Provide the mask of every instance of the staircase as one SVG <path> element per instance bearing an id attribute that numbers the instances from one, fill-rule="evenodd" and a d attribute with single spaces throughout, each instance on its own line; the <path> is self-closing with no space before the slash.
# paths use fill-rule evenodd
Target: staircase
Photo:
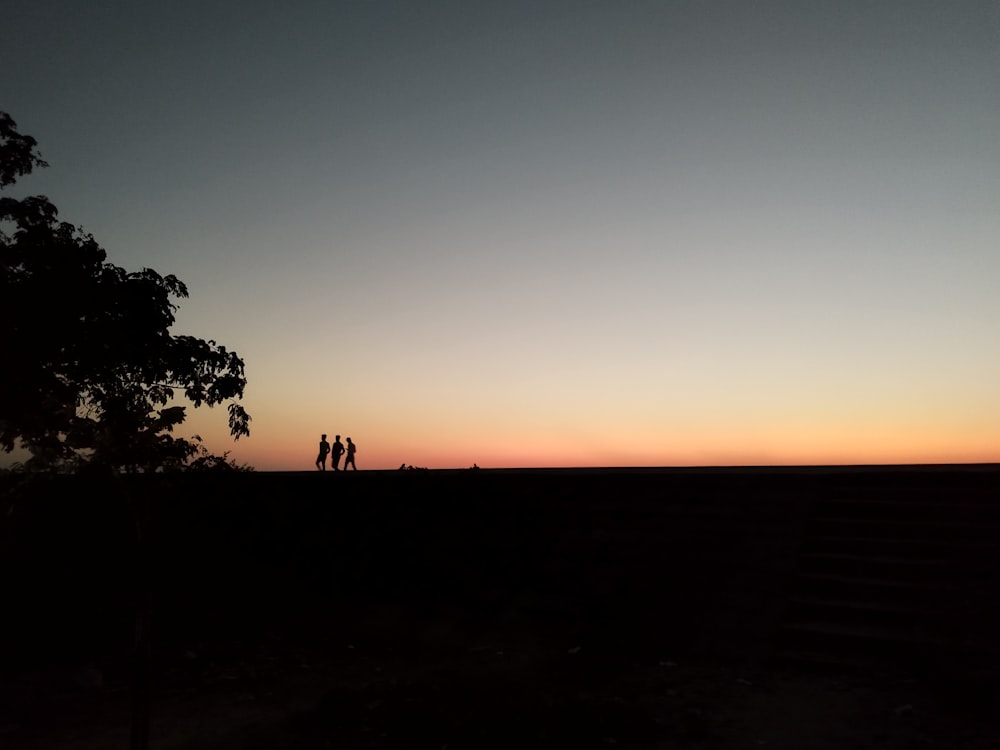
<path id="1" fill-rule="evenodd" d="M 873 492 L 816 500 L 803 540 L 796 573 L 790 585 L 784 619 L 777 634 L 775 653 L 779 664 L 800 668 L 878 672 L 913 675 L 1000 664 L 994 645 L 1000 598 L 1000 504 L 981 493 L 911 490 L 886 499 Z"/>

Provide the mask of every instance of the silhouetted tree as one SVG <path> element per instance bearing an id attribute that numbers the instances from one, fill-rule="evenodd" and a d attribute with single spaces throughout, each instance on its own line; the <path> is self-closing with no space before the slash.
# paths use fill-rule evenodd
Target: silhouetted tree
<path id="1" fill-rule="evenodd" d="M 246 384 L 243 359 L 214 341 L 168 333 L 177 308 L 173 299 L 188 297 L 185 285 L 172 275 L 163 276 L 148 268 L 132 273 L 106 261 L 106 254 L 90 234 L 57 219 L 57 209 L 44 195 L 17 199 L 0 195 L 0 335 L 5 363 L 0 369 L 0 447 L 8 453 L 19 445 L 31 452 L 26 468 L 57 470 L 96 464 L 121 472 L 185 466 L 203 453 L 199 440 L 178 439 L 169 434 L 185 420 L 185 406 L 173 405 L 175 397 L 185 396 L 194 406 L 227 404 L 230 432 L 236 439 L 249 433 L 250 418 L 240 403 Z M 36 139 L 19 133 L 11 116 L 0 111 L 0 190 L 37 168 L 47 166 L 36 149 Z"/>

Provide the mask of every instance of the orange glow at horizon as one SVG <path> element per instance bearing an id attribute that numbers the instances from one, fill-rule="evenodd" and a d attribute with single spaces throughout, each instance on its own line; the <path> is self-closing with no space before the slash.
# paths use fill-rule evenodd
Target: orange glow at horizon
<path id="1" fill-rule="evenodd" d="M 764 466 L 992 463 L 1000 461 L 1000 450 L 983 447 L 1000 444 L 1000 429 L 981 434 L 939 430 L 912 431 L 872 428 L 858 435 L 847 429 L 815 429 L 811 434 L 787 429 L 770 431 L 733 430 L 729 434 L 687 430 L 672 436 L 667 430 L 657 435 L 647 431 L 630 435 L 624 430 L 601 437 L 518 434 L 515 441 L 510 434 L 496 434 L 439 436 L 435 442 L 421 441 L 418 436 L 372 430 L 350 433 L 358 447 L 357 462 L 359 469 L 396 469 L 402 464 L 438 469 L 477 466 L 484 468 L 630 467 L 651 466 Z M 223 431 L 204 431 L 207 446 L 215 452 L 231 449 L 231 457 L 260 471 L 313 470 L 320 433 L 297 430 L 287 436 L 256 434 L 232 444 Z M 335 433 L 327 431 L 331 442 Z"/>

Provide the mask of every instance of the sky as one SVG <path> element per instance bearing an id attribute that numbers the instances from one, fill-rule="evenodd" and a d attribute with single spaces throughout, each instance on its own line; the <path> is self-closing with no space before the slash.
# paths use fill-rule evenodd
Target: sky
<path id="1" fill-rule="evenodd" d="M 177 2 L 15 0 L 5 6 L 0 55 L 0 103 L 51 164 L 16 187 L 51 198 L 63 218 L 91 232 L 118 266 L 174 274 L 188 285 L 173 331 L 215 340 L 245 358 L 252 436 L 231 442 L 223 408 L 191 410 L 179 434 L 200 434 L 210 449 L 262 470 L 312 470 L 320 433 L 354 438 L 359 469 L 399 467 L 676 466 L 990 462 L 1000 461 L 1000 6 L 990 1 L 816 2 L 519 1 Z"/>

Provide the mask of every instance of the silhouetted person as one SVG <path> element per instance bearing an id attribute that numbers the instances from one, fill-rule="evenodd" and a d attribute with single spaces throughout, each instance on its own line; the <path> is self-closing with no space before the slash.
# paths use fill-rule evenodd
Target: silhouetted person
<path id="1" fill-rule="evenodd" d="M 316 465 L 319 470 L 324 471 L 326 470 L 326 460 L 329 453 L 330 453 L 331 447 L 327 439 L 327 435 L 322 433 L 319 445 L 319 453 L 316 461 Z"/>
<path id="2" fill-rule="evenodd" d="M 340 442 L 340 436 L 336 434 L 332 449 L 332 467 L 334 471 L 339 470 L 339 462 L 341 457 L 345 451 L 344 445 Z M 345 469 L 346 467 L 346 461 L 345 463 Z"/>
<path id="3" fill-rule="evenodd" d="M 356 444 L 352 442 L 352 438 L 348 437 L 346 439 L 347 444 L 346 449 L 346 457 L 344 463 L 344 470 L 346 471 L 349 464 L 356 472 L 357 468 L 355 462 L 355 455 L 357 448 Z"/>

